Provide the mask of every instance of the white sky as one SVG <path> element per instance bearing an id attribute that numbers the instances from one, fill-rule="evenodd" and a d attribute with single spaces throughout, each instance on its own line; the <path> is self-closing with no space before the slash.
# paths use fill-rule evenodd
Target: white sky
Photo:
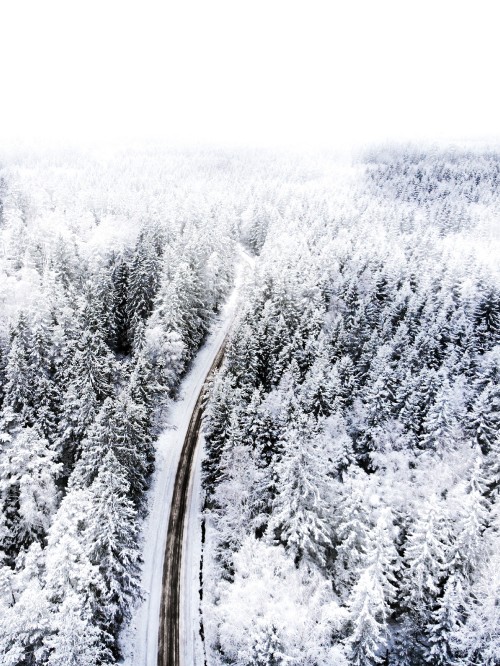
<path id="1" fill-rule="evenodd" d="M 479 138 L 500 135 L 500 4 L 495 0 L 433 0 L 366 1 L 274 0 L 98 0 L 0 0 L 0 138 L 29 140 L 33 137 L 66 140 L 117 138 L 164 138 L 177 142 L 272 144 L 344 143 L 391 138 Z"/>

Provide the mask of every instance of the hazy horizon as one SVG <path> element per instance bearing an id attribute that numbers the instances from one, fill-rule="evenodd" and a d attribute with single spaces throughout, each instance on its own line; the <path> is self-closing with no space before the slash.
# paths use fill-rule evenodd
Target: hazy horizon
<path id="1" fill-rule="evenodd" d="M 417 11 L 395 2 L 271 2 L 233 3 L 223 0 L 212 2 L 118 2 L 71 4 L 55 0 L 42 4 L 25 0 L 3 8 L 3 102 L 0 107 L 0 141 L 41 142 L 45 144 L 157 140 L 177 145 L 203 145 L 307 148 L 356 145 L 387 141 L 430 141 L 497 140 L 500 97 L 495 81 L 495 25 L 493 3 L 477 3 L 474 12 L 449 2 L 419 4 Z"/>

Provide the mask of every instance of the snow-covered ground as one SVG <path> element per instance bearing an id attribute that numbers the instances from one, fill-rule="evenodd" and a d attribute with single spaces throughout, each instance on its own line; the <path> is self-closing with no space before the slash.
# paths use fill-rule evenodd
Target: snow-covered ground
<path id="1" fill-rule="evenodd" d="M 180 626 L 181 654 L 184 660 L 184 666 L 202 666 L 204 662 L 204 648 L 200 634 L 200 598 L 199 594 L 200 580 L 200 561 L 202 552 L 201 533 L 201 475 L 202 441 L 198 441 L 193 466 L 188 511 L 186 518 L 183 545 L 182 572 L 181 579 L 181 609 Z M 202 440 L 203 435 L 199 435 Z"/>
<path id="2" fill-rule="evenodd" d="M 253 265 L 253 259 L 242 250 L 236 272 L 235 286 L 203 347 L 199 351 L 181 385 L 178 400 L 172 403 L 168 417 L 169 427 L 163 431 L 157 442 L 156 464 L 148 499 L 148 516 L 144 528 L 144 540 L 142 585 L 145 597 L 143 603 L 138 607 L 130 624 L 124 631 L 121 638 L 125 666 L 156 666 L 157 660 L 159 619 L 162 584 L 163 564 L 171 500 L 179 458 L 191 416 L 204 381 L 218 351 L 233 321 L 242 285 Z M 184 536 L 183 567 L 181 587 L 182 608 L 180 621 L 181 643 L 184 647 L 180 650 L 186 666 L 194 666 L 203 662 L 201 641 L 199 635 L 199 566 L 201 551 L 200 493 L 201 487 L 201 453 L 198 445 L 191 482 L 192 489 Z"/>

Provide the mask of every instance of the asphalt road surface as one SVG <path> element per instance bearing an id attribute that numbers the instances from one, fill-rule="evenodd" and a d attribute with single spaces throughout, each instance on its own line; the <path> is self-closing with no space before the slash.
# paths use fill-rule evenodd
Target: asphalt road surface
<path id="1" fill-rule="evenodd" d="M 191 418 L 184 442 L 176 474 L 170 513 L 163 570 L 162 595 L 160 611 L 159 639 L 158 650 L 158 666 L 182 666 L 180 654 L 180 590 L 183 536 L 193 462 L 203 416 L 203 399 L 209 378 L 221 365 L 224 355 L 226 340 L 225 338 L 205 379 L 204 384 L 198 396 Z"/>

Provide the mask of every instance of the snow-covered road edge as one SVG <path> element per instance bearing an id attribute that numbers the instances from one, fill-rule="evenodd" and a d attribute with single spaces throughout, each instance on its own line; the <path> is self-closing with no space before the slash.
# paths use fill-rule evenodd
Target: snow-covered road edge
<path id="1" fill-rule="evenodd" d="M 204 648 L 200 633 L 200 598 L 199 594 L 200 582 L 199 576 L 202 551 L 201 524 L 201 492 L 202 488 L 201 479 L 202 441 L 204 436 L 200 435 L 195 454 L 191 479 L 190 496 L 184 531 L 181 582 L 180 634 L 181 646 L 180 654 L 183 666 L 203 666 L 204 662 L 203 652 Z"/>
<path id="2" fill-rule="evenodd" d="M 188 426 L 197 398 L 216 355 L 233 321 L 240 292 L 248 267 L 253 265 L 251 258 L 241 250 L 240 260 L 236 268 L 235 286 L 205 343 L 196 356 L 188 373 L 181 384 L 178 400 L 172 403 L 168 415 L 169 427 L 162 432 L 157 441 L 155 470 L 148 494 L 148 515 L 144 527 L 143 571 L 141 583 L 146 598 L 134 613 L 131 623 L 122 631 L 121 644 L 124 666 L 157 666 L 159 616 L 162 586 L 163 562 L 167 535 L 169 514 L 177 467 Z M 192 479 L 194 493 L 191 498 L 185 538 L 186 550 L 183 555 L 183 568 L 182 583 L 186 588 L 180 592 L 184 601 L 181 616 L 181 641 L 185 648 L 185 665 L 194 666 L 193 656 L 195 648 L 187 638 L 198 632 L 199 624 L 198 604 L 192 607 L 198 597 L 198 579 L 190 574 L 191 566 L 199 567 L 200 539 L 200 475 L 201 455 L 198 447 Z"/>

